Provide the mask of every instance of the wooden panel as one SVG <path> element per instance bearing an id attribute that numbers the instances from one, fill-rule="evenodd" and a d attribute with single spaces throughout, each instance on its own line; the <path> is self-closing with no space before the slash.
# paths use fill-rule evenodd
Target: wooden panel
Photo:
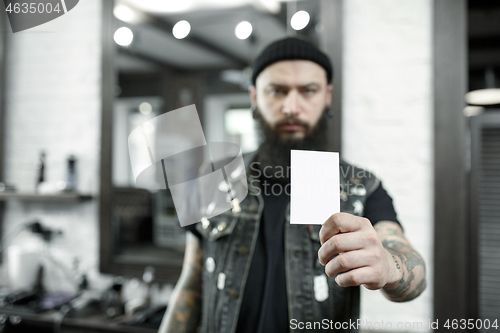
<path id="1" fill-rule="evenodd" d="M 434 316 L 440 323 L 452 318 L 469 318 L 470 310 L 470 279 L 468 267 L 469 242 L 467 210 L 465 155 L 465 120 L 462 113 L 467 85 L 467 42 L 466 22 L 467 4 L 465 0 L 442 0 L 433 2 L 433 30 L 434 67 L 433 71 L 434 83 L 434 131 L 435 141 L 434 164 L 434 221 L 435 225 L 434 248 Z"/>
<path id="2" fill-rule="evenodd" d="M 500 237 L 500 185 L 500 151 L 500 123 L 498 128 L 483 129 L 481 136 L 481 157 L 480 182 L 478 185 L 480 189 L 479 198 L 479 262 L 479 318 L 492 320 L 497 319 L 500 312 L 500 292 L 498 288 L 500 284 Z"/>
<path id="3" fill-rule="evenodd" d="M 472 251 L 475 264 L 472 271 L 476 274 L 473 279 L 473 289 L 476 293 L 474 300 L 475 317 L 492 320 L 497 319 L 500 312 L 500 293 L 498 289 L 500 282 L 500 223 L 500 109 L 480 116 L 474 117 L 471 121 L 471 146 L 472 150 L 471 159 L 471 234 L 475 241 Z"/>
<path id="4" fill-rule="evenodd" d="M 102 1 L 102 4 L 102 59 L 102 99 L 101 112 L 102 116 L 101 125 L 101 143 L 100 166 L 100 191 L 99 202 L 100 248 L 100 272 L 111 273 L 109 270 L 112 265 L 113 245 L 110 241 L 112 238 L 112 173 L 112 141 L 113 107 L 115 80 L 114 62 L 115 50 L 115 45 L 113 39 L 113 16 L 114 0 Z"/>
<path id="5" fill-rule="evenodd" d="M 4 182 L 4 169 L 5 139 L 5 120 L 4 109 L 5 77 L 5 68 L 6 46 L 6 31 L 10 31 L 10 28 L 7 28 L 7 23 L 5 19 L 6 16 L 2 14 L 0 17 L 0 182 Z M 2 227 L 4 207 L 4 203 L 0 201 L 0 240 L 3 238 L 2 233 L 3 227 Z M 0 252 L 0 263 L 2 263 L 2 255 Z"/>
<path id="6" fill-rule="evenodd" d="M 342 13 L 343 9 L 343 0 L 321 0 L 321 16 L 320 21 L 322 26 L 321 43 L 323 49 L 330 57 L 332 61 L 334 69 L 334 78 L 333 83 L 334 89 L 333 96 L 332 109 L 334 112 L 334 117 L 329 122 L 330 133 L 331 133 L 330 139 L 332 143 L 334 151 L 341 152 L 341 132 L 342 112 L 341 108 L 342 102 L 342 42 L 343 44 L 342 35 L 343 17 Z"/>

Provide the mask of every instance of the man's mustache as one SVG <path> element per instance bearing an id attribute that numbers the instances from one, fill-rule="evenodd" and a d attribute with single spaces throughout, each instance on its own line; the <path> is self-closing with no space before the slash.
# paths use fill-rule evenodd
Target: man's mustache
<path id="1" fill-rule="evenodd" d="M 310 131 L 309 130 L 310 125 L 306 122 L 301 120 L 295 116 L 291 116 L 286 118 L 285 118 L 275 123 L 274 128 L 275 129 L 283 125 L 291 124 L 295 124 L 303 126 L 306 130 L 306 131 Z"/>

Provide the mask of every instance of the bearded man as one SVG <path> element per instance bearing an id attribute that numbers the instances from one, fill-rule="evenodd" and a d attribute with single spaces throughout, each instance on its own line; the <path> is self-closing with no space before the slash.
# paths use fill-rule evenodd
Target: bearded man
<path id="1" fill-rule="evenodd" d="M 290 149 L 329 151 L 327 118 L 331 116 L 332 81 L 333 69 L 329 58 L 313 44 L 297 38 L 285 38 L 268 45 L 253 63 L 252 84 L 249 89 L 253 110 L 262 138 L 262 143 L 257 151 L 244 157 L 249 179 L 249 195 L 241 203 L 241 211 L 224 213 L 207 221 L 190 226 L 182 275 L 176 286 L 159 332 L 203 332 L 218 333 L 227 332 L 250 333 L 309 332 L 328 330 L 357 331 L 356 321 L 359 317 L 359 285 L 373 290 L 378 289 L 390 300 L 398 302 L 411 300 L 421 294 L 426 287 L 424 262 L 405 237 L 390 198 L 379 180 L 369 172 L 340 161 L 341 213 L 333 214 L 321 225 L 297 225 L 289 223 L 289 189 Z"/>

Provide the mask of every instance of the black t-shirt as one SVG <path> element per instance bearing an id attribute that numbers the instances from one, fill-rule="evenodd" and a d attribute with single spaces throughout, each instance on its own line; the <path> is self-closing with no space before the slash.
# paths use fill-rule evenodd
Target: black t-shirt
<path id="1" fill-rule="evenodd" d="M 289 332 L 289 324 L 287 308 L 286 282 L 284 252 L 284 228 L 286 208 L 290 201 L 290 197 L 284 191 L 279 195 L 273 195 L 268 191 L 261 191 L 264 202 L 264 209 L 256 245 L 245 289 L 236 332 L 243 333 Z M 397 216 L 390 197 L 380 183 L 377 189 L 367 198 L 364 209 L 364 217 L 368 218 L 373 224 L 385 220 L 393 221 L 398 223 Z M 195 230 L 195 224 L 185 227 L 201 239 L 201 235 Z"/>

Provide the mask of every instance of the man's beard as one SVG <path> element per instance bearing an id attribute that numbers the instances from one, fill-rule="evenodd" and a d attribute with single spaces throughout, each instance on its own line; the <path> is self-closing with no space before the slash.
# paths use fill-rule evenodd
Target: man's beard
<path id="1" fill-rule="evenodd" d="M 306 132 L 304 137 L 299 139 L 290 137 L 284 137 L 269 125 L 263 117 L 258 109 L 255 112 L 258 132 L 262 143 L 257 151 L 256 162 L 258 162 L 261 172 L 266 168 L 266 178 L 282 183 L 289 183 L 290 157 L 290 150 L 305 150 L 332 151 L 328 138 L 327 106 L 323 112 L 315 126 L 311 129 L 308 124 L 301 121 L 295 118 L 292 118 L 296 123 L 304 125 Z"/>

